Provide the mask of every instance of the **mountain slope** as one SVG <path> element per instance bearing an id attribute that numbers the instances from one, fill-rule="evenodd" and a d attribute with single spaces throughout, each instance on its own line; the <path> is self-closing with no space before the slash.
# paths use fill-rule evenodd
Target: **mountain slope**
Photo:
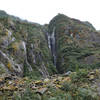
<path id="1" fill-rule="evenodd" d="M 88 22 L 83 22 L 76 19 L 70 18 L 65 15 L 61 14 L 56 15 L 50 22 L 50 23 L 45 25 L 41 25 L 36 23 L 26 21 L 14 16 L 10 15 L 3 11 L 0 11 L 0 100 L 37 100 L 100 100 L 100 44 L 100 32 L 95 30 L 92 24 Z"/>
<path id="2" fill-rule="evenodd" d="M 20 18 L 9 15 L 6 13 L 2 11 L 0 11 L 0 73 L 9 73 L 20 76 L 25 76 L 29 75 L 41 77 L 41 76 L 46 77 L 53 74 L 57 73 L 64 73 L 70 70 L 71 71 L 75 71 L 75 69 L 80 68 L 92 68 L 99 67 L 100 65 L 100 37 L 100 33 L 96 31 L 94 27 L 88 22 L 84 22 L 71 18 L 68 17 L 62 14 L 59 14 L 52 19 L 49 24 L 50 25 L 42 25 L 35 23 L 22 20 Z"/>
<path id="3" fill-rule="evenodd" d="M 84 68 L 82 67 L 99 67 L 100 65 L 100 46 L 100 33 L 96 32 L 95 28 L 90 24 L 86 24 L 86 22 L 82 22 L 78 20 L 70 18 L 62 14 L 59 14 L 53 18 L 50 22 L 49 27 L 49 33 L 51 37 L 51 49 L 54 60 L 54 61 L 59 72 L 61 73 L 65 72 L 69 70 L 73 71 L 77 68 L 76 67 Z"/>
<path id="4" fill-rule="evenodd" d="M 6 72 L 14 74 L 20 76 L 24 76 L 22 75 L 27 74 L 30 72 L 34 73 L 34 75 L 46 77 L 50 74 L 50 75 L 54 73 L 55 73 L 55 69 L 51 60 L 51 56 L 50 51 L 48 47 L 47 42 L 45 35 L 44 26 L 42 26 L 36 23 L 32 23 L 25 21 L 21 20 L 18 18 L 10 16 L 6 14 L 6 17 L 4 17 L 0 16 L 0 70 L 1 73 Z M 2 15 L 2 12 L 1 13 Z"/>

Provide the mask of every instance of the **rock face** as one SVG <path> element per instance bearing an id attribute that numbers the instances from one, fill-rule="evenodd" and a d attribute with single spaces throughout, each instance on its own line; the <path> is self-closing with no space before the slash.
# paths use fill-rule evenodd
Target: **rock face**
<path id="1" fill-rule="evenodd" d="M 100 33 L 96 31 L 94 27 L 88 22 L 82 22 L 78 20 L 70 18 L 62 14 L 59 14 L 50 21 L 49 25 L 39 25 L 39 24 L 26 21 L 20 19 L 16 17 L 8 15 L 8 14 L 2 11 L 0 11 L 0 74 L 4 73 L 8 73 L 17 75 L 18 76 L 23 76 L 25 72 L 26 73 L 31 72 L 35 74 L 33 75 L 39 75 L 45 77 L 47 77 L 57 72 L 56 69 L 61 73 L 67 72 L 68 70 L 73 71 L 77 66 L 80 67 L 95 67 L 93 66 L 99 67 L 100 63 Z"/>
<path id="2" fill-rule="evenodd" d="M 1 16 L 0 15 L 0 73 L 10 73 L 15 74 L 19 76 L 23 76 L 24 72 L 25 71 L 35 73 L 35 72 L 44 77 L 46 77 L 54 73 L 56 71 L 54 71 L 55 69 L 51 59 L 52 59 L 51 57 L 50 50 L 49 50 L 45 34 L 46 33 L 45 28 L 45 26 L 42 26 L 38 24 L 34 23 L 27 22 L 15 17 L 7 15 L 5 12 L 1 11 L 0 14 L 1 15 L 2 15 L 3 12 L 3 16 Z"/>
<path id="3" fill-rule="evenodd" d="M 99 67 L 100 65 L 100 46 L 100 33 L 96 32 L 95 28 L 88 22 L 82 22 L 78 20 L 70 18 L 62 14 L 59 14 L 53 18 L 50 22 L 49 27 L 49 33 L 51 36 L 51 49 L 54 61 L 55 63 L 56 61 L 56 67 L 60 73 L 67 72 L 65 71 L 71 70 L 73 70 L 72 71 L 76 69 L 76 67 L 94 67 L 92 66 Z M 52 39 L 52 38 L 52 33 L 54 37 L 54 39 Z"/>

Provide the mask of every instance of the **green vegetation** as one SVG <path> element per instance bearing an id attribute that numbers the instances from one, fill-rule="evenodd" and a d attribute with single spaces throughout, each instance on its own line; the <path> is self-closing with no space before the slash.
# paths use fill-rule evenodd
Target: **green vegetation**
<path id="1" fill-rule="evenodd" d="M 99 48 L 100 47 L 96 45 L 96 47 L 95 48 L 93 41 L 97 44 L 100 42 L 97 43 L 95 39 L 94 41 L 89 39 L 92 38 L 92 34 L 97 34 L 95 30 L 91 24 L 89 23 L 84 23 L 78 20 L 74 19 L 72 19 L 62 14 L 59 14 L 56 16 L 50 21 L 49 26 L 49 33 L 50 35 L 53 31 L 53 28 L 55 28 L 56 44 L 56 48 L 57 64 L 57 68 L 59 73 L 63 73 L 69 71 L 75 71 L 77 64 L 79 67 L 80 68 L 85 68 L 83 67 L 90 68 L 95 68 L 99 67 L 99 58 L 100 52 L 98 52 Z M 96 37 L 98 37 L 97 35 Z M 95 33 L 92 33 L 93 32 Z M 74 35 L 71 35 L 72 34 Z M 94 66 L 96 67 L 93 67 Z"/>
<path id="2" fill-rule="evenodd" d="M 24 20 L 21 20 L 20 18 L 8 15 L 5 11 L 0 11 L 0 100 L 37 100 L 99 100 L 99 97 L 97 89 L 99 89 L 100 81 L 100 72 L 99 67 L 100 69 L 100 33 L 96 31 L 94 27 L 88 22 L 82 22 L 78 20 L 70 18 L 62 14 L 59 14 L 52 19 L 48 25 L 42 25 Z M 53 62 L 54 55 L 56 56 L 56 68 Z M 53 51 L 52 50 L 55 48 L 55 50 Z M 54 52 L 55 54 L 52 54 Z"/>
<path id="3" fill-rule="evenodd" d="M 40 96 L 37 94 L 33 92 L 28 88 L 27 88 L 25 92 L 24 91 L 24 95 L 23 93 L 21 97 L 17 95 L 17 96 L 13 98 L 17 98 L 14 100 L 41 100 Z"/>

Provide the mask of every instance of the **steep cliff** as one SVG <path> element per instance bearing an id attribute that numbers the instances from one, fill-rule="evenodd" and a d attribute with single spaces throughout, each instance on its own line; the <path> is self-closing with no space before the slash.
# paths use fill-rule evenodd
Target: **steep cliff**
<path id="1" fill-rule="evenodd" d="M 69 70 L 74 71 L 77 67 L 81 68 L 88 67 L 88 68 L 99 67 L 100 65 L 100 33 L 96 32 L 95 28 L 88 22 L 84 22 L 71 18 L 68 17 L 62 14 L 59 14 L 56 16 L 50 21 L 49 26 L 49 35 L 52 37 L 50 38 L 51 44 L 51 50 L 53 58 L 54 63 L 59 72 L 61 73 L 65 72 Z"/>
<path id="2" fill-rule="evenodd" d="M 2 11 L 0 13 L 0 73 L 11 73 L 20 76 L 27 75 L 31 72 L 34 76 L 41 76 L 46 77 L 52 74 L 56 71 L 53 65 L 50 51 L 47 42 L 46 37 L 45 33 L 46 34 L 45 26 L 42 26 L 36 23 L 33 23 L 25 21 L 13 16 L 11 16 Z"/>
<path id="3" fill-rule="evenodd" d="M 96 31 L 92 24 L 88 22 L 83 22 L 66 16 L 62 14 L 59 14 L 52 19 L 49 24 L 43 25 L 31 22 L 26 21 L 14 16 L 8 15 L 5 11 L 0 11 L 0 100 L 37 100 L 66 100 L 64 99 L 73 100 L 100 100 L 100 44 L 100 31 Z"/>
<path id="4" fill-rule="evenodd" d="M 50 25 L 42 25 L 24 20 L 21 20 L 20 18 L 9 15 L 5 12 L 4 11 L 0 11 L 0 74 L 4 73 L 8 73 L 20 76 L 25 76 L 29 75 L 30 76 L 47 77 L 58 72 L 60 73 L 64 73 L 70 70 L 70 71 L 74 71 L 78 68 L 92 68 L 99 67 L 100 65 L 100 33 L 96 31 L 94 27 L 88 22 L 84 22 L 71 18 L 68 17 L 62 14 L 59 14 L 52 19 L 49 24 Z"/>

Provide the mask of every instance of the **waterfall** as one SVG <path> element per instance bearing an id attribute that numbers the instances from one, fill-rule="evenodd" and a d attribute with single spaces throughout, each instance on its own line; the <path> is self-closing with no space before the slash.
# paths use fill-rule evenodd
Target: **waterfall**
<path id="1" fill-rule="evenodd" d="M 53 62 L 56 67 L 56 43 L 55 39 L 56 41 L 55 36 L 55 28 L 54 26 L 52 33 L 53 34 L 47 33 L 49 32 L 46 33 L 48 42 L 48 46 L 52 54 L 53 58 Z"/>
<path id="2" fill-rule="evenodd" d="M 53 62 L 56 67 L 56 49 L 55 36 L 55 28 L 54 26 L 53 31 L 51 35 L 51 49 L 53 58 Z"/>
<path id="3" fill-rule="evenodd" d="M 51 44 L 50 39 L 51 37 L 47 31 L 46 35 L 48 44 L 49 49 L 51 50 Z"/>
<path id="4" fill-rule="evenodd" d="M 32 58 L 34 65 L 36 63 L 36 59 L 34 51 L 34 47 L 32 43 L 31 46 L 32 49 L 31 52 Z"/>

